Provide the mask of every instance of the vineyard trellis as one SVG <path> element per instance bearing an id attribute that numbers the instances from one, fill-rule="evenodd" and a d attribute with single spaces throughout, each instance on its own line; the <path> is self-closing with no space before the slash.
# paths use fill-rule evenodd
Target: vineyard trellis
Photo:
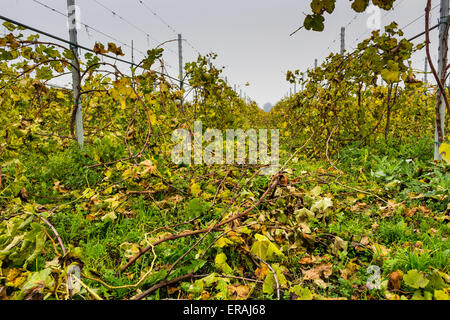
<path id="1" fill-rule="evenodd" d="M 448 216 L 450 212 L 450 176 L 446 164 L 432 161 L 429 145 L 433 126 L 435 88 L 417 80 L 409 63 L 413 53 L 424 48 L 412 44 L 394 22 L 374 34 L 345 55 L 331 54 L 324 63 L 304 74 L 289 72 L 288 81 L 302 84 L 302 90 L 279 102 L 269 114 L 261 110 L 256 103 L 240 97 L 221 75 L 222 69 L 214 66 L 215 53 L 184 64 L 186 91 L 179 87 L 179 80 L 158 67 L 164 49 L 154 48 L 138 63 L 121 58 L 121 46 L 98 43 L 92 49 L 54 36 L 55 43 L 21 32 L 25 28 L 50 38 L 54 35 L 7 18 L 4 26 L 11 32 L 0 38 L 0 271 L 0 299 L 214 299 L 320 300 L 325 299 L 440 299 L 449 298 Z M 271 176 L 259 175 L 265 164 L 211 165 L 200 162 L 192 166 L 172 162 L 173 132 L 179 129 L 192 134 L 196 120 L 204 123 L 206 128 L 229 129 L 278 128 L 281 132 L 280 169 Z M 84 107 L 85 149 L 77 148 L 73 130 L 73 92 L 48 85 L 48 81 L 70 73 L 75 69 L 81 78 L 78 97 Z M 371 288 L 370 275 L 376 266 L 379 270 L 378 289 Z M 75 64 L 72 46 L 86 51 Z M 125 74 L 120 63 L 130 67 L 131 75 Z"/>

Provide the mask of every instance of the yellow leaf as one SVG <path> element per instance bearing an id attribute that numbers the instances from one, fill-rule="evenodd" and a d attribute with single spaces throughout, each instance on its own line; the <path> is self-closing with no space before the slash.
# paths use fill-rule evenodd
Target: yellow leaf
<path id="1" fill-rule="evenodd" d="M 124 109 L 126 109 L 126 101 L 124 99 L 120 99 L 121 108 Z"/>
<path id="2" fill-rule="evenodd" d="M 57 94 L 57 98 L 62 99 L 66 98 L 65 97 L 64 93 L 62 91 L 58 91 Z"/>
<path id="3" fill-rule="evenodd" d="M 153 113 L 152 112 L 149 116 L 151 125 L 155 125 L 157 120 L 156 115 Z"/>
<path id="4" fill-rule="evenodd" d="M 232 272 L 232 270 L 230 266 L 226 263 L 227 258 L 225 254 L 223 253 L 219 253 L 215 258 L 215 267 L 220 270 L 221 270 L 226 274 L 231 274 Z"/>
<path id="5" fill-rule="evenodd" d="M 198 196 L 202 191 L 200 185 L 198 183 L 194 183 L 191 187 L 191 192 L 195 197 L 199 197 Z"/>
<path id="6" fill-rule="evenodd" d="M 215 247 L 217 247 L 221 248 L 226 247 L 231 244 L 233 244 L 233 242 L 227 238 L 226 237 L 222 237 L 215 243 Z"/>
<path id="7" fill-rule="evenodd" d="M 400 78 L 400 72 L 398 71 L 391 71 L 387 69 L 385 69 L 381 71 L 381 75 L 383 79 L 384 80 L 389 83 L 398 82 L 399 82 Z"/>
<path id="8" fill-rule="evenodd" d="M 29 271 L 25 271 L 21 269 L 15 268 L 12 269 L 11 268 L 6 278 L 6 285 L 12 287 L 20 287 L 25 281 L 30 273 Z"/>
<path id="9" fill-rule="evenodd" d="M 111 194 L 113 189 L 112 190 L 112 186 L 111 186 L 106 189 L 104 191 L 105 194 Z"/>

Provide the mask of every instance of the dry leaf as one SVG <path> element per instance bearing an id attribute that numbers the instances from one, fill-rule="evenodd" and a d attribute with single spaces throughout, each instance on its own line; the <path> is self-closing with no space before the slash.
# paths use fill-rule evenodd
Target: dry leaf
<path id="1" fill-rule="evenodd" d="M 332 273 L 332 264 L 330 263 L 325 263 L 327 262 L 316 265 L 307 271 L 303 270 L 302 269 L 303 275 L 303 280 L 321 280 L 321 277 L 328 278 Z"/>
<path id="2" fill-rule="evenodd" d="M 248 285 L 244 285 L 234 284 L 235 285 L 230 285 L 228 286 L 228 290 L 229 294 L 233 299 L 242 300 L 246 299 L 250 291 L 250 287 Z"/>
<path id="3" fill-rule="evenodd" d="M 398 291 L 399 290 L 401 286 L 401 282 L 403 277 L 403 275 L 401 271 L 397 270 L 397 271 L 391 273 L 389 277 L 389 283 L 392 287 L 394 291 Z"/>

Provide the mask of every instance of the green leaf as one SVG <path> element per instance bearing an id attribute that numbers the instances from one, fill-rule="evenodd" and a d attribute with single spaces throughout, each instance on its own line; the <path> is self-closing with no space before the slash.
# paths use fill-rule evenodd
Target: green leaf
<path id="1" fill-rule="evenodd" d="M 196 217 L 204 215 L 207 211 L 207 209 L 205 205 L 200 199 L 196 198 L 194 198 L 189 202 L 187 206 L 186 211 L 188 218 L 192 219 Z"/>
<path id="2" fill-rule="evenodd" d="M 400 80 L 400 72 L 398 71 L 391 71 L 387 69 L 383 69 L 381 72 L 381 75 L 384 81 L 385 81 L 388 83 L 392 83 L 399 82 Z"/>
<path id="3" fill-rule="evenodd" d="M 353 10 L 360 13 L 364 12 L 367 8 L 369 4 L 369 0 L 354 0 L 354 1 L 351 6 Z"/>
<path id="4" fill-rule="evenodd" d="M 416 270 L 410 270 L 404 277 L 403 279 L 405 283 L 405 284 L 414 289 L 425 288 L 429 282 L 424 276 L 424 275 Z"/>
<path id="5" fill-rule="evenodd" d="M 44 269 L 40 271 L 32 273 L 29 277 L 25 283 L 22 288 L 23 291 L 26 291 L 39 287 L 41 291 L 44 287 L 51 287 L 53 280 L 51 276 L 51 269 Z"/>
<path id="6" fill-rule="evenodd" d="M 14 31 L 16 28 L 17 27 L 13 24 L 9 22 L 5 22 L 4 21 L 3 26 L 6 28 L 10 31 Z"/>
<path id="7" fill-rule="evenodd" d="M 311 30 L 318 31 L 320 32 L 324 30 L 324 20 L 325 20 L 323 16 L 318 14 L 314 14 L 312 15 L 307 15 L 304 21 L 304 26 L 307 30 Z"/>
<path id="8" fill-rule="evenodd" d="M 313 295 L 309 289 L 308 288 L 304 288 L 299 285 L 296 285 L 290 289 L 290 292 L 295 294 L 298 297 L 297 300 L 311 300 L 313 299 Z"/>
<path id="9" fill-rule="evenodd" d="M 313 12 L 313 13 L 318 14 L 323 14 L 325 11 L 331 14 L 334 11 L 335 7 L 335 1 L 337 0 L 313 0 L 310 5 Z"/>
<path id="10" fill-rule="evenodd" d="M 432 300 L 432 294 L 429 292 L 428 291 L 424 292 L 424 294 L 423 296 L 421 290 L 416 290 L 411 298 L 411 300 Z"/>
<path id="11" fill-rule="evenodd" d="M 393 5 L 393 4 L 395 0 L 372 0 L 373 4 L 385 10 L 389 10 L 392 9 Z"/>
<path id="12" fill-rule="evenodd" d="M 144 69 L 150 69 L 157 59 L 161 58 L 164 50 L 165 49 L 159 48 L 155 49 L 152 49 L 147 51 L 147 56 L 143 61 L 142 65 Z"/>
<path id="13" fill-rule="evenodd" d="M 194 272 L 196 272 L 204 266 L 207 262 L 206 260 L 198 259 L 196 260 L 194 260 L 191 265 L 190 268 Z"/>

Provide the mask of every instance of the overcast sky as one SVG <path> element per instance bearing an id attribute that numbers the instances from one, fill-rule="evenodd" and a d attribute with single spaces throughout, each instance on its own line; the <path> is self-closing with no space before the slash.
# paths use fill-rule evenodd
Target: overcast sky
<path id="1" fill-rule="evenodd" d="M 363 39 L 369 36 L 370 32 L 366 25 L 369 14 L 356 14 L 351 9 L 349 0 L 337 0 L 337 7 L 333 15 L 326 15 L 326 26 L 324 32 L 301 30 L 292 36 L 288 35 L 303 23 L 304 13 L 310 13 L 309 1 L 303 0 L 137 0 L 75 0 L 81 9 L 81 21 L 86 24 L 129 45 L 134 40 L 136 60 L 143 56 L 137 50 L 145 52 L 148 48 L 166 40 L 174 39 L 179 31 L 190 43 L 184 43 L 184 62 L 196 59 L 196 50 L 202 53 L 214 52 L 218 54 L 217 65 L 225 66 L 224 74 L 231 84 L 242 88 L 244 92 L 261 106 L 268 102 L 275 103 L 289 92 L 290 86 L 285 80 L 285 71 L 298 69 L 303 71 L 313 66 L 315 58 L 322 60 L 331 52 L 339 52 L 340 44 L 339 35 L 341 26 L 346 26 L 346 49 L 351 50 L 356 44 L 356 39 Z M 65 17 L 46 8 L 32 0 L 1 0 L 1 14 L 68 39 L 68 34 Z M 391 11 L 382 11 L 382 26 L 395 21 L 402 27 L 407 25 L 424 14 L 426 0 L 398 0 L 395 9 Z M 96 40 L 106 43 L 112 40 L 90 29 L 83 27 L 79 32 L 79 43 L 92 48 Z M 166 45 L 165 61 L 171 66 L 168 70 L 175 78 L 178 74 L 177 42 L 171 42 Z M 424 16 L 404 29 L 406 37 L 411 37 L 424 30 Z M 66 13 L 66 0 L 35 0 Z M 420 70 L 424 69 L 425 52 L 421 51 L 414 56 L 413 65 Z M 439 0 L 433 0 L 432 25 L 436 24 L 439 16 Z M 432 53 L 437 58 L 437 45 L 438 33 L 436 29 L 431 35 L 433 40 Z M 124 47 L 126 58 L 131 60 L 131 49 Z M 115 15 L 97 3 L 98 2 L 113 10 Z M 416 43 L 424 40 L 423 36 Z M 244 86 L 248 81 L 251 86 Z"/>

